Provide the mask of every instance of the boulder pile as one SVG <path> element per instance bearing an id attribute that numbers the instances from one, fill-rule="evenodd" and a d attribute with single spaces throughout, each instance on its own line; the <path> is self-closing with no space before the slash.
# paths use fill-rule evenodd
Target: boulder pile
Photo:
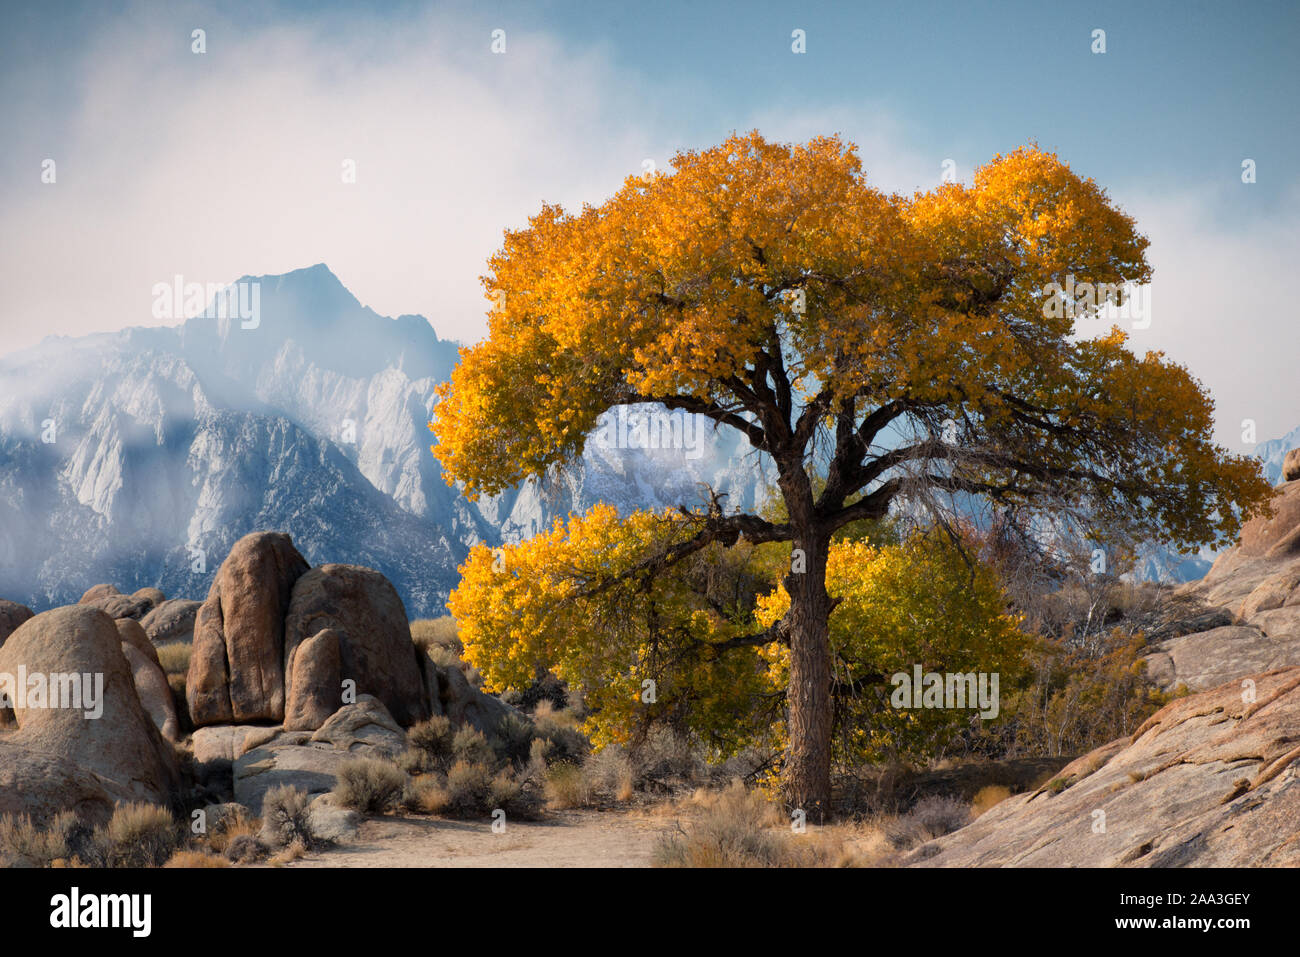
<path id="1" fill-rule="evenodd" d="M 1221 555 L 1204 579 L 1180 587 L 1175 596 L 1196 600 L 1210 609 L 1206 628 L 1164 639 L 1147 658 L 1148 674 L 1168 691 L 1183 686 L 1192 691 L 1206 690 L 1225 682 L 1277 668 L 1300 665 L 1300 478 L 1293 478 L 1281 486 L 1273 499 L 1273 515 L 1245 523 L 1238 544 Z M 1293 450 L 1284 461 L 1300 466 Z"/>
<path id="2" fill-rule="evenodd" d="M 515 710 L 472 687 L 458 668 L 441 668 L 413 643 L 404 605 L 390 581 L 372 569 L 335 563 L 312 568 L 283 533 L 256 532 L 237 541 L 218 570 L 204 602 L 170 598 L 150 587 L 125 595 L 110 583 L 91 586 L 77 604 L 40 613 L 0 599 L 0 675 L 75 675 L 85 679 L 90 697 L 80 708 L 50 707 L 24 694 L 0 702 L 0 813 L 26 813 L 43 820 L 67 808 L 94 822 L 106 819 L 117 802 L 141 800 L 171 807 L 231 799 L 259 813 L 264 793 L 286 783 L 318 797 L 321 815 L 334 814 L 323 795 L 333 789 L 341 762 L 356 756 L 397 757 L 406 747 L 405 728 L 436 714 L 490 732 Z M 192 641 L 183 697 L 170 686 L 157 649 Z"/>

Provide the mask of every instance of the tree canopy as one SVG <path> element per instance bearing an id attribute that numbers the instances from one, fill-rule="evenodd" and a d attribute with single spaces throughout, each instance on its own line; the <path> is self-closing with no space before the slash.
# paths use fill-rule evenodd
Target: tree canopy
<path id="1" fill-rule="evenodd" d="M 688 536 L 642 561 L 663 566 L 716 543 L 791 541 L 808 559 L 784 581 L 791 607 L 775 631 L 791 648 L 787 782 L 790 802 L 811 809 L 828 805 L 831 708 L 827 561 L 831 535 L 853 521 L 883 517 L 898 503 L 956 494 L 985 498 L 1007 512 L 1072 518 L 1087 533 L 1132 540 L 1158 538 L 1184 546 L 1230 543 L 1245 512 L 1263 508 L 1270 492 L 1257 464 L 1212 442 L 1212 399 L 1186 369 L 1158 353 L 1134 356 L 1119 328 L 1089 339 L 1078 335 L 1107 303 L 1121 303 L 1130 284 L 1148 281 L 1147 239 L 1094 181 L 1078 176 L 1054 154 L 1032 146 L 994 157 L 967 184 L 949 183 L 905 197 L 872 188 L 853 147 L 832 136 L 797 144 L 772 143 L 756 132 L 674 157 L 672 173 L 630 178 L 610 200 L 572 213 L 548 204 L 521 230 L 508 232 L 482 283 L 495 304 L 486 340 L 464 351 L 431 422 L 446 477 L 474 494 L 499 492 L 578 456 L 602 412 L 620 404 L 658 402 L 739 430 L 773 465 L 787 515 L 781 522 L 711 506 Z M 1062 305 L 1067 276 L 1089 284 L 1099 294 Z"/>

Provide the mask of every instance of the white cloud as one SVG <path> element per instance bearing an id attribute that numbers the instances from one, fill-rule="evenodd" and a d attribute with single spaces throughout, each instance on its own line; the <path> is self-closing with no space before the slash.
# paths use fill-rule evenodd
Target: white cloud
<path id="1" fill-rule="evenodd" d="M 1254 448 L 1241 442 L 1242 420 L 1254 419 L 1259 442 L 1279 436 L 1300 425 L 1300 390 L 1296 386 L 1296 355 L 1300 344 L 1292 276 L 1300 245 L 1294 225 L 1300 213 L 1300 194 L 1291 192 L 1267 220 L 1253 219 L 1247 227 L 1216 215 L 1232 197 L 1203 189 L 1175 193 L 1129 192 L 1120 200 L 1152 242 L 1147 254 L 1155 272 L 1150 289 L 1150 329 L 1130 331 L 1130 345 L 1137 353 L 1158 349 L 1182 364 L 1209 389 L 1216 399 L 1216 440 L 1234 451 L 1249 452 Z"/>
<path id="2" fill-rule="evenodd" d="M 195 282 L 223 282 L 245 274 L 278 273 L 324 261 L 363 302 L 383 314 L 424 313 L 446 337 L 472 340 L 483 334 L 486 304 L 477 279 L 507 226 L 518 226 L 546 200 L 572 205 L 610 194 L 646 154 L 645 133 L 624 111 L 612 67 L 598 56 L 578 57 L 545 35 L 509 32 L 506 55 L 492 55 L 487 31 L 427 15 L 396 31 L 391 23 L 352 23 L 344 34 L 325 24 L 238 33 L 209 13 L 208 54 L 190 54 L 187 30 L 153 18 L 115 25 L 98 38 L 83 64 L 81 108 L 57 148 L 58 184 L 6 183 L 0 225 L 15 241 L 0 265 L 0 279 L 9 295 L 0 315 L 6 349 L 19 348 L 49 334 L 74 334 L 152 323 L 150 287 L 178 273 Z M 35 109 L 11 119 L 35 145 L 54 120 Z M 357 183 L 342 183 L 343 160 L 356 161 Z"/>
<path id="3" fill-rule="evenodd" d="M 552 35 L 510 30 L 506 55 L 491 55 L 487 28 L 446 14 L 420 14 L 407 21 L 322 18 L 243 31 L 210 7 L 199 5 L 112 20 L 76 62 L 58 66 L 78 80 L 78 110 L 55 115 L 39 97 L 10 97 L 4 119 L 18 155 L 30 158 L 31 179 L 0 183 L 0 226 L 9 243 L 0 263 L 0 331 L 5 351 L 31 344 L 50 333 L 70 335 L 150 323 L 151 286 L 178 273 L 195 282 L 219 282 L 326 262 L 362 301 L 382 314 L 423 313 L 443 336 L 471 341 L 483 334 L 486 304 L 477 279 L 506 227 L 517 227 L 546 200 L 572 208 L 607 197 L 648 156 L 664 167 L 675 148 L 705 146 L 732 131 L 757 127 L 773 138 L 798 140 L 834 131 L 857 143 L 871 182 L 887 190 L 908 191 L 937 184 L 943 158 L 914 147 L 916 140 L 886 109 L 868 104 L 770 107 L 742 116 L 725 128 L 682 107 L 667 87 L 629 74 L 599 52 L 577 52 Z M 1163 348 L 1209 386 L 1218 400 L 1219 441 L 1240 449 L 1240 421 L 1255 418 L 1261 441 L 1300 424 L 1300 396 L 1293 370 L 1297 339 L 1289 283 L 1298 245 L 1293 225 L 1300 199 L 1294 194 L 1278 216 L 1248 231 L 1223 229 L 1210 215 L 1216 198 L 1197 191 L 1175 194 L 1129 188 L 1120 198 L 1151 238 L 1153 325 L 1131 335 L 1134 349 Z M 208 54 L 189 53 L 189 28 L 195 22 L 208 29 Z M 39 157 L 58 159 L 58 185 L 38 184 Z M 356 160 L 357 184 L 341 183 L 342 160 Z M 972 171 L 957 156 L 957 176 L 968 181 Z M 22 75 L 6 78 L 21 93 Z"/>

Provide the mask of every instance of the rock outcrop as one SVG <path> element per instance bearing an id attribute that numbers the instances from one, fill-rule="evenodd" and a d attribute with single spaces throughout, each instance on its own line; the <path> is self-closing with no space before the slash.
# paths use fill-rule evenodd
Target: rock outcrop
<path id="1" fill-rule="evenodd" d="M 150 612 L 167 599 L 162 591 L 156 588 L 150 587 L 144 587 L 134 592 L 130 597 L 134 600 L 139 602 L 146 607 L 146 613 Z"/>
<path id="2" fill-rule="evenodd" d="M 335 628 L 324 628 L 287 651 L 286 676 L 286 710 L 284 726 L 286 730 L 313 730 L 320 727 L 328 718 L 340 700 L 343 676 L 341 646 L 345 638 Z"/>
<path id="3" fill-rule="evenodd" d="M 126 618 L 139 620 L 149 611 L 149 605 L 147 601 L 123 595 L 110 595 L 80 603 L 87 606 L 97 608 L 105 613 L 111 618 L 117 619 Z"/>
<path id="4" fill-rule="evenodd" d="M 1149 674 L 1168 691 L 1183 686 L 1192 691 L 1204 690 L 1230 680 L 1266 670 L 1300 664 L 1300 481 L 1291 481 L 1279 488 L 1273 500 L 1274 515 L 1245 523 L 1238 544 L 1220 556 L 1204 579 L 1178 588 L 1177 597 L 1193 599 L 1215 610 L 1215 626 L 1158 642 L 1147 659 Z"/>
<path id="5" fill-rule="evenodd" d="M 1283 478 L 1287 481 L 1293 481 L 1300 480 L 1300 447 L 1287 452 L 1284 458 L 1282 467 L 1283 473 Z"/>
<path id="6" fill-rule="evenodd" d="M 488 695 L 473 687 L 459 667 L 436 668 L 436 683 L 438 687 L 439 713 L 443 714 L 457 727 L 468 725 L 490 737 L 507 717 L 523 718 L 522 713 L 494 696 Z"/>
<path id="7" fill-rule="evenodd" d="M 197 614 L 186 692 L 191 719 L 195 725 L 283 720 L 284 712 L 284 622 L 294 584 L 310 567 L 285 534 L 258 531 L 238 540 L 220 567 L 208 596 Z"/>
<path id="8" fill-rule="evenodd" d="M 97 824 L 108 820 L 117 800 L 130 800 L 134 795 L 66 758 L 43 751 L 31 749 L 14 742 L 11 734 L 0 733 L 0 814 L 30 815 L 40 827 L 61 811 L 72 811 L 88 823 Z"/>
<path id="9" fill-rule="evenodd" d="M 137 694 L 132 669 L 123 650 L 123 639 L 113 619 L 92 606 L 75 604 L 36 615 L 20 626 L 0 649 L 0 674 L 27 676 L 28 690 L 12 703 L 18 729 L 4 735 L 7 744 L 60 757 L 117 785 L 120 793 L 155 803 L 172 804 L 181 785 L 174 753 L 144 709 Z M 46 690 L 38 699 L 33 682 Z"/>
<path id="10" fill-rule="evenodd" d="M 334 788 L 340 766 L 349 759 L 360 756 L 394 758 L 406 748 L 405 733 L 377 698 L 363 694 L 356 703 L 342 707 L 316 731 L 280 731 L 234 758 L 234 789 L 236 801 L 259 813 L 264 795 L 271 788 L 287 784 L 313 795 L 325 794 Z"/>
<path id="11" fill-rule="evenodd" d="M 25 621 L 33 617 L 33 613 L 27 606 L 0 598 L 0 646 L 2 646 L 10 634 Z"/>
<path id="12" fill-rule="evenodd" d="M 1004 800 L 966 827 L 921 847 L 906 863 L 934 867 L 1058 866 L 1185 867 L 1300 866 L 1300 692 L 1300 666 L 1230 681 L 1210 691 L 1176 700 L 1151 717 L 1129 738 L 1119 739 L 1071 763 L 1040 790 Z"/>
<path id="13" fill-rule="evenodd" d="M 192 641 L 196 618 L 202 602 L 183 599 L 172 599 L 159 602 L 140 622 L 152 644 L 163 644 Z"/>
<path id="14" fill-rule="evenodd" d="M 120 595 L 120 591 L 112 584 L 102 583 L 90 587 L 84 592 L 78 602 L 80 604 L 85 604 L 105 598 Z"/>
<path id="15" fill-rule="evenodd" d="M 357 566 L 329 564 L 307 571 L 295 583 L 284 628 L 285 695 L 287 702 L 285 730 L 313 730 L 340 706 L 341 680 L 353 681 L 355 693 L 375 695 L 399 723 L 406 727 L 430 716 L 425 683 L 403 603 L 391 583 L 377 571 Z"/>
<path id="16" fill-rule="evenodd" d="M 115 623 L 122 641 L 122 650 L 132 671 L 136 693 L 142 706 L 165 739 L 175 742 L 180 740 L 180 724 L 171 690 L 155 649 L 140 624 L 132 619 L 118 619 Z"/>

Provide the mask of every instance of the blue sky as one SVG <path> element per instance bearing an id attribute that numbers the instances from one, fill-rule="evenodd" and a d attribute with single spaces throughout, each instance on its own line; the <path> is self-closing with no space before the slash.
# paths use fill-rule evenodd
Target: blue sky
<path id="1" fill-rule="evenodd" d="M 1132 333 L 1135 349 L 1164 349 L 1208 384 L 1218 400 L 1220 441 L 1241 450 L 1240 420 L 1255 419 L 1261 441 L 1300 425 L 1293 365 L 1300 341 L 1290 283 L 1298 248 L 1300 101 L 1300 5 L 1293 3 L 808 3 L 223 4 L 183 3 L 7 4 L 0 15 L 0 89 L 7 148 L 0 152 L 0 281 L 9 292 L 0 313 L 5 352 L 43 337 L 149 324 L 149 289 L 178 273 L 202 283 L 326 262 L 362 301 L 384 314 L 422 312 L 443 335 L 472 341 L 484 328 L 477 276 L 505 227 L 519 225 L 542 201 L 599 202 L 647 158 L 665 167 L 675 149 L 711 145 L 732 131 L 754 128 L 787 140 L 836 131 L 859 144 L 870 178 L 887 189 L 930 188 L 950 158 L 963 180 L 992 155 L 1034 139 L 1107 187 L 1153 240 L 1152 328 Z M 491 30 L 506 30 L 507 53 L 490 53 Z M 57 184 L 40 182 L 41 162 L 56 159 Z M 791 53 L 791 30 L 806 32 L 807 53 Z M 357 183 L 339 183 L 344 160 L 356 162 Z M 206 30 L 207 53 L 191 52 L 194 28 Z M 1257 183 L 1241 183 L 1241 162 L 1256 162 Z M 1106 30 L 1106 53 L 1091 52 L 1094 29 Z"/>

